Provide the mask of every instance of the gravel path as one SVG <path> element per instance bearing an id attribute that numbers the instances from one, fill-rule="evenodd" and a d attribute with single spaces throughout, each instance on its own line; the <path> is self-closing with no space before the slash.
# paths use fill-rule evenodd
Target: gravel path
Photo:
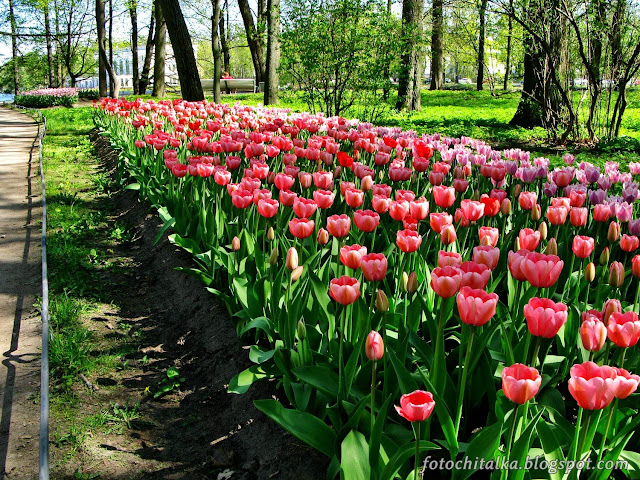
<path id="1" fill-rule="evenodd" d="M 41 221 L 39 172 L 36 139 L 39 128 L 32 118 L 24 114 L 2 107 L 0 111 L 0 350 L 2 357 L 0 368 L 0 472 L 8 479 L 28 479 L 37 478 L 38 462 L 39 395 L 41 330 L 39 317 L 34 307 L 36 296 L 40 295 L 41 268 L 40 227 Z M 30 163 L 30 154 L 33 147 L 34 155 Z"/>

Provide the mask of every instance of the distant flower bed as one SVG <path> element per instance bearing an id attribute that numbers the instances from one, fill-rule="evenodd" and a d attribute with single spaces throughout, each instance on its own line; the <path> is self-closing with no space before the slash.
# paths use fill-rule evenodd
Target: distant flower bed
<path id="1" fill-rule="evenodd" d="M 48 88 L 23 92 L 15 96 L 15 104 L 20 106 L 39 108 L 45 107 L 60 106 L 71 107 L 78 99 L 78 91 L 74 88 Z"/>

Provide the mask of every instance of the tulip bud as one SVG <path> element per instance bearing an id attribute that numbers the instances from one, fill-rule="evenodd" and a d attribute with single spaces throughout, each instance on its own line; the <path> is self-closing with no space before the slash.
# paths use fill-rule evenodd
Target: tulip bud
<path id="1" fill-rule="evenodd" d="M 304 340 L 306 336 L 306 328 L 305 323 L 301 320 L 300 319 L 297 325 L 297 333 L 298 337 L 300 340 Z"/>
<path id="2" fill-rule="evenodd" d="M 520 250 L 521 249 L 520 242 L 518 237 L 516 237 L 514 243 L 514 251 L 516 252 Z"/>
<path id="3" fill-rule="evenodd" d="M 275 233 L 273 227 L 270 227 L 267 232 L 267 238 L 269 241 L 273 241 L 275 237 Z"/>
<path id="4" fill-rule="evenodd" d="M 360 189 L 364 192 L 370 191 L 373 186 L 373 181 L 372 177 L 367 175 L 363 178 L 361 182 Z"/>
<path id="5" fill-rule="evenodd" d="M 389 304 L 388 299 L 386 295 L 382 290 L 378 289 L 376 295 L 376 309 L 381 312 L 383 313 L 388 311 L 389 309 Z"/>
<path id="6" fill-rule="evenodd" d="M 340 166 L 336 166 L 334 170 L 333 175 L 334 179 L 338 179 L 341 175 L 342 169 Z"/>
<path id="7" fill-rule="evenodd" d="M 317 241 L 320 245 L 324 246 L 325 245 L 329 242 L 329 235 L 328 231 L 324 228 L 320 228 L 317 235 Z"/>
<path id="8" fill-rule="evenodd" d="M 522 192 L 522 188 L 521 184 L 516 184 L 513 189 L 513 198 L 517 198 L 519 197 L 521 192 Z"/>
<path id="9" fill-rule="evenodd" d="M 603 313 L 602 320 L 605 325 L 608 323 L 609 318 L 613 312 L 622 313 L 622 307 L 620 301 L 617 299 L 608 299 L 605 303 L 603 309 Z"/>
<path id="10" fill-rule="evenodd" d="M 551 238 L 548 243 L 545 252 L 548 255 L 557 255 L 558 249 L 557 242 L 555 238 Z"/>
<path id="11" fill-rule="evenodd" d="M 407 290 L 408 276 L 406 272 L 403 272 L 401 278 L 401 287 L 402 291 L 406 292 Z"/>
<path id="12" fill-rule="evenodd" d="M 633 276 L 640 278 L 640 255 L 636 255 L 632 260 L 632 272 Z"/>
<path id="13" fill-rule="evenodd" d="M 291 272 L 291 279 L 292 283 L 294 283 L 299 279 L 303 272 L 304 268 L 303 266 L 299 266 Z"/>
<path id="14" fill-rule="evenodd" d="M 609 284 L 611 287 L 618 288 L 622 286 L 624 279 L 625 274 L 623 265 L 619 262 L 615 261 L 610 264 Z"/>
<path id="15" fill-rule="evenodd" d="M 286 268 L 291 271 L 296 269 L 297 268 L 299 264 L 298 257 L 298 253 L 294 246 L 292 247 L 288 250 L 285 263 Z"/>
<path id="16" fill-rule="evenodd" d="M 600 265 L 604 265 L 608 264 L 610 256 L 610 252 L 609 247 L 605 247 L 600 256 Z"/>
<path id="17" fill-rule="evenodd" d="M 478 189 L 476 189 L 473 194 L 472 199 L 472 200 L 477 201 L 481 200 L 480 199 L 480 193 Z"/>
<path id="18" fill-rule="evenodd" d="M 442 228 L 441 233 L 441 240 L 444 245 L 449 245 L 456 241 L 457 236 L 454 225 L 447 225 Z"/>
<path id="19" fill-rule="evenodd" d="M 602 350 L 607 337 L 607 329 L 604 323 L 596 319 L 591 319 L 583 322 L 579 330 L 580 335 L 583 346 L 586 350 L 594 352 Z"/>
<path id="20" fill-rule="evenodd" d="M 271 266 L 277 264 L 279 257 L 279 253 L 278 248 L 277 246 L 273 248 L 269 258 L 269 262 Z"/>
<path id="21" fill-rule="evenodd" d="M 614 242 L 618 240 L 620 236 L 620 224 L 616 222 L 611 222 L 609 226 L 608 231 L 607 237 L 609 241 L 610 242 Z"/>
<path id="22" fill-rule="evenodd" d="M 541 208 L 539 204 L 535 204 L 531 210 L 531 217 L 533 221 L 537 221 L 540 220 L 541 216 Z"/>
<path id="23" fill-rule="evenodd" d="M 410 274 L 409 273 L 407 284 L 407 292 L 411 294 L 415 293 L 416 292 L 418 288 L 417 275 L 415 271 Z"/>
<path id="24" fill-rule="evenodd" d="M 240 248 L 240 239 L 236 236 L 234 236 L 232 240 L 232 250 L 234 251 L 238 251 Z"/>
<path id="25" fill-rule="evenodd" d="M 539 226 L 537 230 L 540 232 L 540 236 L 541 240 L 546 240 L 548 235 L 548 230 L 546 222 L 543 221 Z"/>
<path id="26" fill-rule="evenodd" d="M 510 199 L 506 198 L 501 202 L 501 213 L 504 215 L 510 215 L 512 211 L 512 205 Z"/>
<path id="27" fill-rule="evenodd" d="M 586 266 L 585 270 L 584 275 L 585 280 L 590 283 L 591 282 L 595 279 L 596 270 L 595 266 L 593 262 L 591 262 Z"/>
<path id="28" fill-rule="evenodd" d="M 384 353 L 384 345 L 383 340 L 379 333 L 375 331 L 371 331 L 366 340 L 365 347 L 365 351 L 367 358 L 374 361 L 378 361 L 383 357 Z"/>

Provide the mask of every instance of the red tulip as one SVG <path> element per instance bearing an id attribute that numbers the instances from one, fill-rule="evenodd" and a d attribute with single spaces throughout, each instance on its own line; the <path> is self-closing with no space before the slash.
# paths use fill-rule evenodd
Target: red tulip
<path id="1" fill-rule="evenodd" d="M 298 197 L 294 199 L 293 210 L 297 217 L 302 218 L 309 218 L 313 216 L 317 209 L 317 205 L 315 201 L 311 199 L 307 199 L 302 197 Z"/>
<path id="2" fill-rule="evenodd" d="M 547 217 L 552 225 L 563 225 L 566 221 L 567 216 L 569 212 L 568 208 L 564 206 L 554 207 L 552 206 L 547 209 Z"/>
<path id="3" fill-rule="evenodd" d="M 386 184 L 375 184 L 372 188 L 372 193 L 374 196 L 377 195 L 381 195 L 389 199 L 392 191 L 392 187 Z"/>
<path id="4" fill-rule="evenodd" d="M 484 204 L 480 202 L 471 200 L 470 199 L 462 200 L 460 207 L 465 218 L 471 222 L 474 222 L 480 219 L 484 214 Z"/>
<path id="5" fill-rule="evenodd" d="M 274 217 L 277 213 L 279 205 L 279 201 L 272 199 L 260 199 L 258 202 L 258 213 L 262 216 L 266 218 L 270 218 Z"/>
<path id="6" fill-rule="evenodd" d="M 283 173 L 279 173 L 275 175 L 274 184 L 278 190 L 290 190 L 293 186 L 295 182 L 295 178 L 293 176 Z"/>
<path id="7" fill-rule="evenodd" d="M 472 261 L 462 262 L 459 268 L 462 274 L 461 281 L 461 287 L 466 286 L 476 289 L 485 289 L 488 283 L 491 274 L 491 270 L 486 265 L 477 263 Z"/>
<path id="8" fill-rule="evenodd" d="M 430 172 L 428 177 L 430 182 L 432 186 L 437 186 L 441 185 L 444 180 L 444 173 L 432 171 L 433 172 Z"/>
<path id="9" fill-rule="evenodd" d="M 637 236 L 624 234 L 620 240 L 620 246 L 623 251 L 627 252 L 631 252 L 637 250 L 640 245 L 640 241 Z"/>
<path id="10" fill-rule="evenodd" d="M 384 195 L 378 194 L 374 194 L 372 201 L 373 208 L 377 213 L 381 214 L 387 212 L 391 204 L 392 200 Z"/>
<path id="11" fill-rule="evenodd" d="M 575 207 L 570 210 L 570 221 L 573 226 L 576 227 L 587 225 L 586 224 L 588 217 L 588 209 L 583 207 L 581 208 Z"/>
<path id="12" fill-rule="evenodd" d="M 402 221 L 409 213 L 409 202 L 405 201 L 392 201 L 389 206 L 389 214 L 394 220 L 398 221 Z"/>
<path id="13" fill-rule="evenodd" d="M 340 249 L 340 261 L 346 266 L 354 270 L 360 267 L 362 261 L 362 257 L 367 254 L 367 248 L 356 244 L 348 246 L 345 246 Z"/>
<path id="14" fill-rule="evenodd" d="M 480 200 L 484 205 L 484 215 L 491 217 L 496 216 L 500 211 L 501 202 L 497 199 L 491 198 L 485 195 L 483 195 Z"/>
<path id="15" fill-rule="evenodd" d="M 434 200 L 437 205 L 442 208 L 448 208 L 452 206 L 455 201 L 455 191 L 453 187 L 449 187 L 441 185 L 433 186 L 433 192 Z"/>
<path id="16" fill-rule="evenodd" d="M 418 199 L 410 202 L 410 215 L 414 218 L 419 221 L 424 219 L 428 216 L 429 212 L 429 203 L 423 196 Z"/>
<path id="17" fill-rule="evenodd" d="M 547 255 L 533 252 L 528 254 L 522 263 L 521 269 L 525 276 L 527 281 L 533 286 L 539 288 L 547 288 L 553 285 L 557 281 L 565 263 L 555 255 Z"/>
<path id="18" fill-rule="evenodd" d="M 498 299 L 498 295 L 494 293 L 488 293 L 481 289 L 473 289 L 467 286 L 463 286 L 460 290 L 456 297 L 456 301 L 459 314 L 463 323 L 477 327 L 485 324 L 495 315 Z"/>
<path id="19" fill-rule="evenodd" d="M 462 258 L 460 254 L 455 252 L 449 252 L 442 250 L 438 251 L 438 267 L 452 266 L 459 267 L 462 263 Z"/>
<path id="20" fill-rule="evenodd" d="M 595 352 L 600 351 L 604 345 L 607 337 L 607 329 L 605 325 L 596 318 L 590 318 L 583 321 L 579 331 L 583 347 L 588 351 Z"/>
<path id="21" fill-rule="evenodd" d="M 479 239 L 481 244 L 483 244 L 483 239 L 487 238 L 490 246 L 495 247 L 499 239 L 499 231 L 497 228 L 482 226 L 484 227 L 480 227 L 478 234 L 479 234 Z"/>
<path id="22" fill-rule="evenodd" d="M 353 208 L 356 208 L 361 206 L 364 200 L 364 192 L 358 189 L 350 188 L 345 191 L 345 200 L 348 205 Z"/>
<path id="23" fill-rule="evenodd" d="M 619 380 L 619 384 L 618 389 L 615 395 L 617 399 L 624 399 L 636 391 L 639 383 L 640 383 L 640 376 L 631 373 L 624 369 L 620 368 L 615 368 L 616 373 Z"/>
<path id="24" fill-rule="evenodd" d="M 364 232 L 371 232 L 379 225 L 380 219 L 379 214 L 371 210 L 356 210 L 354 213 L 354 222 L 357 228 Z"/>
<path id="25" fill-rule="evenodd" d="M 365 345 L 365 351 L 367 358 L 374 361 L 378 361 L 383 357 L 384 353 L 384 343 L 382 338 L 379 333 L 375 331 L 371 331 L 367 337 Z"/>
<path id="26" fill-rule="evenodd" d="M 233 205 L 237 208 L 243 209 L 248 207 L 252 204 L 253 200 L 253 194 L 246 190 L 235 190 L 231 196 Z"/>
<path id="27" fill-rule="evenodd" d="M 340 184 L 340 191 L 342 196 L 345 196 L 347 190 L 351 188 L 354 188 L 355 190 L 355 184 L 352 182 L 348 182 L 342 181 Z"/>
<path id="28" fill-rule="evenodd" d="M 521 192 L 518 199 L 520 207 L 524 210 L 530 210 L 536 205 L 537 201 L 537 194 L 534 192 Z"/>
<path id="29" fill-rule="evenodd" d="M 525 403 L 533 398 L 538 392 L 541 384 L 542 378 L 537 369 L 518 363 L 511 366 L 503 368 L 502 373 L 502 388 L 506 397 L 513 402 L 520 405 Z"/>
<path id="30" fill-rule="evenodd" d="M 306 218 L 293 218 L 289 223 L 289 229 L 292 235 L 300 239 L 304 239 L 308 237 L 313 233 L 315 225 L 314 221 Z"/>
<path id="31" fill-rule="evenodd" d="M 330 283 L 330 287 L 329 291 L 330 295 L 334 300 L 343 305 L 348 305 L 353 303 L 360 297 L 360 283 L 354 278 L 346 276 L 341 276 L 340 278 L 332 279 Z"/>
<path id="32" fill-rule="evenodd" d="M 543 298 L 533 297 L 524 308 L 524 313 L 529 331 L 532 335 L 544 338 L 550 338 L 554 337 L 565 323 L 568 316 L 568 307 L 562 303 L 556 303 L 547 298 Z"/>
<path id="33" fill-rule="evenodd" d="M 573 365 L 570 371 L 569 391 L 580 407 L 589 410 L 598 410 L 606 408 L 611 402 L 617 393 L 620 381 L 617 377 L 617 373 L 615 369 L 609 366 L 599 366 L 593 362 L 585 362 L 585 363 Z"/>
<path id="34" fill-rule="evenodd" d="M 420 246 L 422 242 L 422 236 L 415 231 L 404 229 L 406 230 L 399 230 L 397 233 L 396 244 L 402 251 L 406 253 L 410 253 L 416 251 Z"/>
<path id="35" fill-rule="evenodd" d="M 595 221 L 602 222 L 607 222 L 611 215 L 611 207 L 607 204 L 595 204 L 594 207 L 593 216 Z"/>
<path id="36" fill-rule="evenodd" d="M 318 171 L 313 173 L 312 177 L 315 184 L 317 188 L 324 190 L 330 190 L 333 186 L 333 174 L 330 172 Z"/>
<path id="37" fill-rule="evenodd" d="M 508 255 L 508 266 L 512 276 L 519 281 L 525 281 L 526 277 L 522 269 L 522 266 L 525 260 L 527 255 L 531 253 L 528 249 L 521 249 L 516 252 L 510 251 Z"/>
<path id="38" fill-rule="evenodd" d="M 319 209 L 326 209 L 330 208 L 333 204 L 335 197 L 335 193 L 331 191 L 327 190 L 318 189 L 313 192 L 313 197 Z"/>
<path id="39" fill-rule="evenodd" d="M 634 277 L 640 278 L 640 255 L 637 255 L 633 257 L 632 262 L 632 273 Z"/>
<path id="40" fill-rule="evenodd" d="M 294 202 L 297 197 L 297 193 L 293 192 L 289 190 L 280 190 L 279 193 L 279 200 L 282 205 L 287 207 L 292 206 Z"/>
<path id="41" fill-rule="evenodd" d="M 455 178 L 453 181 L 453 188 L 459 193 L 465 193 L 469 185 L 469 181 L 467 179 L 461 178 Z"/>
<path id="42" fill-rule="evenodd" d="M 500 255 L 500 251 L 497 247 L 493 247 L 489 245 L 485 246 L 474 247 L 473 252 L 472 258 L 474 262 L 478 264 L 482 264 L 486 266 L 492 271 L 497 267 L 499 261 Z"/>
<path id="43" fill-rule="evenodd" d="M 350 217 L 345 214 L 339 215 L 333 215 L 327 218 L 327 229 L 329 233 L 333 236 L 337 238 L 341 238 L 347 236 L 349 233 L 351 222 Z"/>
<path id="44" fill-rule="evenodd" d="M 520 243 L 520 247 L 530 251 L 534 251 L 537 247 L 540 241 L 541 236 L 539 231 L 528 228 L 523 228 L 519 233 L 518 238 Z"/>
<path id="45" fill-rule="evenodd" d="M 394 406 L 399 415 L 411 422 L 418 422 L 426 420 L 430 416 L 433 411 L 435 406 L 435 402 L 432 393 L 420 390 L 417 390 L 409 394 L 402 395 L 400 402 L 400 406 Z"/>
<path id="46" fill-rule="evenodd" d="M 379 282 L 383 280 L 387 272 L 388 262 L 384 254 L 378 253 L 370 253 L 363 256 L 362 261 L 360 266 L 367 281 L 374 282 Z"/>
<path id="47" fill-rule="evenodd" d="M 622 312 L 622 308 L 621 303 L 618 299 L 607 299 L 604 304 L 603 310 L 602 312 L 601 319 L 603 323 L 607 324 L 611 315 L 615 312 Z"/>
<path id="48" fill-rule="evenodd" d="M 447 267 L 436 267 L 431 273 L 430 285 L 437 295 L 443 298 L 449 298 L 455 295 L 459 289 L 462 278 L 462 271 L 457 267 L 445 266 Z"/>
<path id="49" fill-rule="evenodd" d="M 439 213 L 431 213 L 429 217 L 430 219 L 430 225 L 432 229 L 435 233 L 440 234 L 442 229 L 446 225 L 450 225 L 453 221 L 453 217 L 449 214 L 445 212 Z"/>
<path id="50" fill-rule="evenodd" d="M 214 170 L 214 180 L 218 185 L 223 186 L 227 185 L 230 183 L 231 179 L 231 172 L 221 169 L 216 169 L 218 170 Z"/>
<path id="51" fill-rule="evenodd" d="M 625 313 L 619 312 L 613 312 L 609 317 L 607 324 L 607 330 L 608 338 L 616 345 L 622 348 L 628 348 L 636 345 L 640 338 L 640 321 L 637 313 L 630 311 Z"/>
<path id="52" fill-rule="evenodd" d="M 572 245 L 572 249 L 574 254 L 579 258 L 583 259 L 589 257 L 593 251 L 595 246 L 595 240 L 591 237 L 579 235 L 574 237 Z"/>

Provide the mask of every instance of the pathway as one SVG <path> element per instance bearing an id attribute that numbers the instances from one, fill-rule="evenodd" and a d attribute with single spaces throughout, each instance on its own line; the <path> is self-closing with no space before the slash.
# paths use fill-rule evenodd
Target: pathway
<path id="1" fill-rule="evenodd" d="M 39 169 L 37 151 L 37 125 L 31 117 L 1 106 L 0 111 L 0 351 L 2 355 L 0 369 L 0 475 L 4 473 L 2 478 L 17 479 L 37 479 L 38 464 L 39 392 L 40 373 L 41 327 L 40 318 L 34 308 L 36 297 L 41 294 L 41 266 L 40 229 L 41 221 Z M 33 158 L 30 164 L 30 153 L 34 146 Z"/>

